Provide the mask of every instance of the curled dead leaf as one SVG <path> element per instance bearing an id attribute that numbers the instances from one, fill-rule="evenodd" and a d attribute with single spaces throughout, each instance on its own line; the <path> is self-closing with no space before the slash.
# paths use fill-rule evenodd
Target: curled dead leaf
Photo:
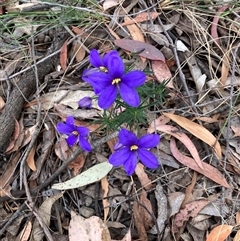
<path id="1" fill-rule="evenodd" d="M 213 148 L 218 158 L 221 159 L 222 157 L 222 153 L 220 144 L 217 140 L 213 135 L 212 133 L 211 133 L 204 127 L 184 117 L 170 113 L 164 113 L 162 114 L 169 118 L 173 121 L 175 122 L 183 128 L 188 131 L 195 136 L 209 145 Z"/>

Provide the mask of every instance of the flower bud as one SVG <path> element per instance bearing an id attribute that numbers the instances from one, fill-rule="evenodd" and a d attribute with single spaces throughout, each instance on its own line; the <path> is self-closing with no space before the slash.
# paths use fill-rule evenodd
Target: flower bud
<path id="1" fill-rule="evenodd" d="M 79 107 L 83 109 L 91 109 L 92 107 L 92 98 L 90 97 L 85 97 L 83 98 L 78 101 L 78 103 Z"/>

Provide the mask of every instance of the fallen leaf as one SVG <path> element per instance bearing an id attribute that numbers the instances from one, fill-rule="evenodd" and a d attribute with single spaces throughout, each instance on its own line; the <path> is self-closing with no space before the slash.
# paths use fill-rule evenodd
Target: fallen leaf
<path id="1" fill-rule="evenodd" d="M 52 206 L 56 200 L 63 196 L 63 192 L 56 194 L 45 200 L 39 208 L 38 213 L 38 214 L 47 227 L 49 227 L 50 223 L 51 216 L 51 212 Z M 37 219 L 35 219 L 32 230 L 31 241 L 42 241 L 42 240 L 44 236 L 45 235 L 43 230 Z"/>
<path id="2" fill-rule="evenodd" d="M 220 159 L 222 158 L 222 154 L 221 147 L 219 143 L 215 137 L 204 127 L 184 117 L 170 113 L 163 113 L 163 115 L 164 115 L 172 120 L 195 136 L 209 145 L 213 148 L 218 158 Z"/>
<path id="3" fill-rule="evenodd" d="M 171 217 L 177 213 L 178 213 L 182 205 L 182 203 L 185 198 L 185 194 L 181 192 L 175 192 L 173 193 L 169 193 L 167 196 L 168 203 L 169 207 L 169 211 L 168 216 Z"/>
<path id="4" fill-rule="evenodd" d="M 0 97 L 0 110 L 2 110 L 4 108 L 5 104 L 5 102 L 1 96 Z"/>
<path id="5" fill-rule="evenodd" d="M 223 87 L 224 85 L 225 87 L 229 73 L 230 68 L 229 65 L 230 67 L 229 61 L 226 55 L 223 56 L 221 71 L 221 76 L 220 81 Z"/>
<path id="6" fill-rule="evenodd" d="M 148 177 L 149 176 L 145 173 L 144 168 L 144 166 L 139 162 L 136 167 L 135 172 L 138 177 L 139 181 L 141 182 L 141 186 L 143 187 L 147 190 L 151 189 L 152 186 L 151 181 Z"/>
<path id="7" fill-rule="evenodd" d="M 112 165 L 111 164 L 107 162 L 102 162 L 104 163 L 97 164 L 85 171 L 73 178 L 65 182 L 59 183 L 52 186 L 53 189 L 62 190 L 64 190 L 76 188 L 88 185 L 89 184 L 100 181 L 103 177 L 104 177 L 111 171 L 112 167 Z"/>
<path id="8" fill-rule="evenodd" d="M 211 231 L 206 240 L 207 241 L 222 241 L 226 240 L 230 233 L 232 232 L 233 226 L 224 224 L 220 225 L 211 230 Z"/>
<path id="9" fill-rule="evenodd" d="M 199 201 L 194 201 L 185 205 L 185 208 L 181 209 L 179 213 L 175 215 L 174 222 L 175 223 L 177 227 L 182 227 L 185 221 L 189 221 L 187 220 L 191 217 L 196 217 L 201 209 L 203 209 L 208 203 L 209 205 L 209 201 L 205 200 L 197 200 Z"/>
<path id="10" fill-rule="evenodd" d="M 28 166 L 31 170 L 35 172 L 37 169 L 36 169 L 34 157 L 35 153 L 35 146 L 33 146 L 29 153 L 29 154 L 26 161 L 28 165 Z"/>
<path id="11" fill-rule="evenodd" d="M 72 50 L 76 59 L 78 63 L 82 61 L 84 58 L 86 54 L 86 51 L 80 43 L 76 41 L 76 42 L 73 43 L 73 45 Z"/>
<path id="12" fill-rule="evenodd" d="M 24 227 L 20 233 L 17 237 L 15 241 L 27 241 L 29 238 L 31 233 L 32 227 L 32 222 L 30 221 L 28 221 L 26 225 Z"/>
<path id="13" fill-rule="evenodd" d="M 200 168 L 203 168 L 202 162 L 200 158 L 197 150 L 190 138 L 184 133 L 179 131 L 177 128 L 169 125 L 159 125 L 161 126 L 156 125 L 156 131 L 157 130 L 168 134 L 173 136 L 183 143 L 185 146 L 187 148 L 197 164 Z M 155 128 L 150 128 L 149 127 L 148 132 L 153 133 L 155 129 Z"/>
<path id="14" fill-rule="evenodd" d="M 147 194 L 145 190 L 143 189 L 141 193 L 139 202 L 142 204 L 139 207 L 139 213 L 142 219 L 143 223 L 144 226 L 146 231 L 150 230 L 149 229 L 149 227 L 152 227 L 153 223 L 153 218 L 151 214 L 153 213 L 152 206 L 150 201 L 147 197 Z"/>
<path id="15" fill-rule="evenodd" d="M 221 6 L 218 10 L 216 14 L 213 19 L 213 21 L 211 27 L 211 35 L 216 43 L 219 45 L 220 43 L 218 36 L 218 32 L 217 29 L 218 23 L 220 16 L 226 9 L 230 7 L 230 5 L 228 4 Z"/>
<path id="16" fill-rule="evenodd" d="M 129 19 L 124 19 L 124 22 L 120 25 L 124 26 L 133 24 L 142 22 L 150 20 L 154 20 L 161 14 L 157 12 L 143 12 L 139 14 L 134 18 L 133 19 L 127 18 Z"/>
<path id="17" fill-rule="evenodd" d="M 8 147 L 7 148 L 5 152 L 8 153 L 10 153 L 13 149 L 15 145 L 15 143 L 19 136 L 20 132 L 20 126 L 17 120 L 15 118 L 15 123 L 14 134 L 13 132 L 12 138 L 10 142 Z"/>
<path id="18" fill-rule="evenodd" d="M 161 51 L 152 45 L 140 41 L 124 39 L 117 39 L 115 40 L 114 41 L 115 45 L 116 45 L 121 48 L 131 52 L 133 53 L 137 53 L 140 56 L 148 59 L 155 60 L 160 60 L 164 62 L 165 62 L 165 58 Z"/>
<path id="19" fill-rule="evenodd" d="M 139 237 L 140 240 L 143 241 L 148 241 L 147 235 L 143 222 L 142 218 L 139 212 L 139 207 L 136 201 L 134 201 L 133 206 L 133 210 L 134 224 L 137 229 Z"/>
<path id="20" fill-rule="evenodd" d="M 172 76 L 172 75 L 167 65 L 162 61 L 152 60 L 151 63 L 153 72 L 159 83 L 163 83 L 164 81 L 169 80 Z M 173 84 L 173 80 L 171 79 L 167 84 L 166 86 L 169 88 L 174 88 Z"/>
<path id="21" fill-rule="evenodd" d="M 233 138 L 236 137 L 240 136 L 240 127 L 232 126 L 231 125 L 231 129 L 232 129 L 234 133 Z"/>
<path id="22" fill-rule="evenodd" d="M 69 226 L 69 241 L 77 241 L 81 240 L 88 241 L 111 241 L 111 239 L 109 231 L 106 225 L 100 218 L 96 216 L 92 216 L 92 217 L 86 219 L 76 214 L 75 212 L 71 211 L 71 220 Z"/>
<path id="23" fill-rule="evenodd" d="M 73 176 L 76 176 L 84 165 L 85 163 L 85 159 L 83 154 L 81 154 L 77 156 L 68 166 L 69 169 L 73 171 Z M 70 153 L 69 154 L 70 156 Z"/>
<path id="24" fill-rule="evenodd" d="M 103 4 L 103 7 L 104 11 L 105 11 L 113 7 L 118 5 L 119 4 L 119 0 L 105 0 Z"/>
<path id="25" fill-rule="evenodd" d="M 192 178 L 191 184 L 187 187 L 185 193 L 185 197 L 182 203 L 181 208 L 184 208 L 186 204 L 192 201 L 193 201 L 191 197 L 192 197 L 192 192 L 196 183 L 197 179 L 197 172 L 194 171 Z"/>
<path id="26" fill-rule="evenodd" d="M 129 25 L 127 25 L 127 29 L 129 30 L 131 37 L 132 35 L 133 40 L 139 41 L 141 42 L 145 42 L 143 34 L 137 25 L 133 24 Z M 129 20 L 130 18 L 126 16 L 125 15 L 124 20 Z"/>
<path id="27" fill-rule="evenodd" d="M 176 146 L 175 140 L 172 138 L 170 142 L 170 148 L 174 157 L 181 163 L 196 171 L 207 177 L 217 183 L 227 188 L 231 188 L 224 177 L 222 175 L 217 169 L 210 165 L 204 162 L 202 162 L 203 168 L 200 168 L 193 159 L 189 157 L 184 155 L 180 152 L 179 151 Z"/>
<path id="28" fill-rule="evenodd" d="M 13 158 L 8 166 L 8 167 L 0 178 L 0 195 L 1 197 L 8 196 L 12 197 L 14 199 L 10 193 L 11 188 L 10 183 L 12 179 L 14 176 L 13 174 L 16 169 L 18 165 L 17 164 L 19 160 L 21 153 L 22 152 L 18 152 Z"/>
<path id="29" fill-rule="evenodd" d="M 67 46 L 68 40 L 66 40 L 62 46 L 60 50 L 60 64 L 62 69 L 65 70 L 67 69 Z"/>
<path id="30" fill-rule="evenodd" d="M 157 184 L 156 188 L 154 194 L 155 192 L 155 197 L 157 201 L 157 207 L 158 211 L 157 218 L 157 223 L 158 227 L 157 229 L 155 224 L 149 232 L 149 233 L 154 234 L 160 233 L 164 230 L 165 226 L 165 222 L 167 221 L 168 217 L 168 207 L 167 198 L 163 191 L 163 186 L 162 188 L 161 184 Z"/>

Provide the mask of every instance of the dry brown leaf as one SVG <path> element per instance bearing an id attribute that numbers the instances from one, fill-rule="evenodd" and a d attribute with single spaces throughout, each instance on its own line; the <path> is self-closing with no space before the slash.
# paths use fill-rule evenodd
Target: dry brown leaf
<path id="1" fill-rule="evenodd" d="M 38 214 L 47 227 L 49 227 L 50 223 L 51 216 L 51 212 L 52 206 L 56 200 L 63 196 L 63 192 L 56 194 L 45 200 L 39 208 L 38 213 Z M 37 219 L 36 218 L 33 224 L 32 233 L 30 241 L 42 241 L 44 234 L 43 230 Z"/>
<path id="2" fill-rule="evenodd" d="M 233 241 L 239 241 L 240 239 L 240 231 L 239 229 L 234 237 Z"/>
<path id="3" fill-rule="evenodd" d="M 196 217 L 201 209 L 203 209 L 206 205 L 210 203 L 209 201 L 205 200 L 200 200 L 196 201 L 186 204 L 185 208 L 180 210 L 181 211 L 177 214 L 176 215 L 174 219 L 174 223 L 175 223 L 177 227 L 182 227 L 185 221 L 189 221 L 187 220 L 191 217 Z"/>
<path id="4" fill-rule="evenodd" d="M 34 154 L 35 156 L 35 151 L 36 147 L 34 146 L 33 146 L 29 153 L 29 154 L 26 161 L 28 165 L 28 166 L 31 170 L 35 172 L 37 170 L 35 165 Z"/>
<path id="5" fill-rule="evenodd" d="M 192 192 L 196 183 L 197 179 L 197 172 L 194 171 L 193 174 L 192 180 L 190 185 L 186 188 L 185 195 L 185 197 L 182 203 L 181 208 L 184 208 L 186 204 L 192 201 L 193 201 L 191 197 L 192 197 Z"/>
<path id="6" fill-rule="evenodd" d="M 204 175 L 215 182 L 227 188 L 231 188 L 224 177 L 222 175 L 217 169 L 210 165 L 204 162 L 202 162 L 203 166 L 203 168 L 201 168 L 195 163 L 193 159 L 189 157 L 184 155 L 177 149 L 175 141 L 172 137 L 170 143 L 170 148 L 174 157 L 181 163 L 196 171 Z"/>
<path id="7" fill-rule="evenodd" d="M 159 83 L 163 83 L 164 81 L 169 80 L 172 76 L 172 75 L 167 65 L 167 64 L 162 61 L 152 60 L 151 63 L 153 72 Z M 167 84 L 166 86 L 169 88 L 174 88 L 173 84 L 173 80 L 171 79 Z"/>
<path id="8" fill-rule="evenodd" d="M 105 11 L 113 7 L 118 5 L 119 4 L 119 0 L 105 0 L 103 4 L 103 7 L 104 11 Z"/>
<path id="9" fill-rule="evenodd" d="M 95 216 L 89 217 L 91 218 L 86 219 L 76 214 L 75 212 L 71 211 L 71 220 L 69 226 L 69 241 L 89 240 L 100 241 L 111 241 L 111 239 L 109 231 L 106 225 L 99 217 Z"/>
<path id="10" fill-rule="evenodd" d="M 61 48 L 60 53 L 60 64 L 62 69 L 65 70 L 67 69 L 67 46 L 68 40 L 66 40 Z"/>
<path id="11" fill-rule="evenodd" d="M 147 230 L 148 232 L 149 228 L 153 225 L 153 219 L 150 213 L 153 213 L 152 207 L 151 203 L 147 197 L 147 194 L 145 190 L 143 189 L 140 196 L 140 202 L 142 205 L 143 206 L 139 206 L 139 213 L 143 221 L 143 226 L 144 224 L 145 230 Z M 144 207 L 146 208 L 143 208 Z"/>
<path id="12" fill-rule="evenodd" d="M 233 138 L 236 137 L 240 136 L 240 127 L 232 126 L 231 125 L 231 129 L 232 129 L 234 133 Z"/>
<path id="13" fill-rule="evenodd" d="M 162 115 L 160 116 L 155 120 L 153 121 L 152 122 L 149 127 L 148 130 L 149 133 L 151 133 L 155 131 L 155 126 L 167 125 L 166 124 L 171 120 L 165 116 Z"/>
<path id="14" fill-rule="evenodd" d="M 86 50 L 83 48 L 82 44 L 81 44 L 76 41 L 76 43 L 75 41 L 72 49 L 75 57 L 78 63 L 82 61 L 84 58 L 86 54 Z"/>
<path id="15" fill-rule="evenodd" d="M 84 166 L 85 162 L 85 159 L 83 154 L 81 154 L 77 156 L 68 166 L 68 167 L 71 171 L 73 168 L 73 176 L 77 176 L 75 175 L 79 174 L 80 169 Z M 71 155 L 70 151 L 69 153 L 68 151 L 68 158 L 69 156 L 70 155 Z M 76 146 L 75 147 L 73 150 L 73 152 L 75 148 L 79 148 Z"/>
<path id="16" fill-rule="evenodd" d="M 30 220 L 24 227 L 20 233 L 17 237 L 15 241 L 27 241 L 29 239 L 31 232 L 32 227 L 32 223 Z"/>
<path id="17" fill-rule="evenodd" d="M 129 25 L 142 22 L 150 20 L 154 20 L 161 14 L 157 12 L 143 12 L 139 14 L 134 18 L 133 19 L 127 18 L 129 19 L 125 19 L 123 20 L 126 21 L 121 24 L 122 26 Z"/>
<path id="18" fill-rule="evenodd" d="M 139 207 L 136 201 L 134 201 L 133 208 L 134 224 L 136 227 L 138 232 L 139 238 L 142 241 L 148 241 L 147 235 L 143 222 L 142 218 L 139 212 Z"/>
<path id="19" fill-rule="evenodd" d="M 240 212 L 239 210 L 236 214 L 236 223 L 239 224 L 240 224 Z"/>
<path id="20" fill-rule="evenodd" d="M 18 137 L 19 137 L 20 131 L 20 126 L 17 120 L 15 118 L 15 125 L 14 132 L 12 138 L 12 139 L 9 144 L 9 145 L 6 150 L 5 152 L 8 153 L 10 153 L 14 147 L 15 145 L 15 143 Z"/>
<path id="21" fill-rule="evenodd" d="M 200 158 L 197 150 L 190 138 L 184 133 L 179 131 L 177 128 L 169 125 L 159 125 L 161 126 L 156 125 L 156 130 L 166 133 L 173 136 L 183 143 L 185 146 L 189 151 L 197 164 L 200 168 L 203 168 L 202 162 Z M 154 130 L 153 128 L 149 128 L 148 131 L 149 132 L 151 133 L 155 131 Z"/>
<path id="22" fill-rule="evenodd" d="M 2 110 L 4 108 L 5 104 L 5 102 L 1 96 L 0 97 L 0 110 Z"/>
<path id="23" fill-rule="evenodd" d="M 69 155 L 68 153 L 69 151 L 69 146 L 68 146 L 66 141 L 65 139 L 61 139 L 60 141 L 56 143 L 55 148 L 55 153 L 60 160 L 65 161 L 66 161 Z"/>
<path id="24" fill-rule="evenodd" d="M 172 120 L 195 136 L 209 145 L 213 148 L 218 158 L 220 159 L 222 158 L 222 154 L 221 147 L 218 141 L 217 140 L 207 129 L 200 125 L 184 117 L 170 113 L 163 113 L 163 115 L 164 115 Z"/>
<path id="25" fill-rule="evenodd" d="M 105 197 L 109 196 L 108 195 L 109 189 L 109 182 L 108 184 L 107 176 L 105 176 L 105 177 L 101 179 L 101 185 L 103 192 L 103 196 L 102 200 L 104 211 L 104 222 L 106 222 L 109 211 L 109 205 L 110 207 L 109 199 Z"/>
<path id="26" fill-rule="evenodd" d="M 131 37 L 132 35 L 133 40 L 142 41 L 140 42 L 145 42 L 144 37 L 142 32 L 137 25 L 133 24 L 129 25 L 127 25 L 127 29 L 129 30 Z M 126 16 L 124 18 L 125 21 L 130 20 L 130 18 Z"/>
<path id="27" fill-rule="evenodd" d="M 124 49 L 133 53 L 138 53 L 139 56 L 149 59 L 154 60 L 159 60 L 165 62 L 165 58 L 161 51 L 157 49 L 157 48 L 150 44 L 139 41 L 126 39 L 116 39 L 114 42 L 114 44 L 118 46 L 123 49 Z"/>
<path id="28" fill-rule="evenodd" d="M 116 39 L 120 39 L 120 37 L 109 27 L 110 26 L 105 23 L 105 25 L 109 31 L 112 36 Z"/>
<path id="29" fill-rule="evenodd" d="M 217 25 L 218 27 L 218 22 L 220 18 L 220 16 L 228 7 L 229 9 L 229 6 L 231 5 L 228 4 L 224 5 L 220 7 L 219 8 L 214 18 L 213 17 L 213 21 L 211 27 L 211 35 L 216 43 L 219 45 L 220 43 L 218 36 Z"/>
<path id="30" fill-rule="evenodd" d="M 17 164 L 19 160 L 21 154 L 19 151 L 15 156 L 11 161 L 11 162 L 8 166 L 8 167 L 4 173 L 0 178 L 0 195 L 1 197 L 8 196 L 12 197 L 13 199 L 15 198 L 11 196 L 10 192 L 11 188 L 10 183 L 12 179 L 13 175 L 14 172 L 17 166 Z"/>
<path id="31" fill-rule="evenodd" d="M 211 230 L 211 231 L 206 240 L 207 241 L 222 241 L 226 240 L 229 235 L 231 232 L 233 228 L 233 226 L 229 225 L 221 224 L 223 225 L 220 225 Z"/>
<path id="32" fill-rule="evenodd" d="M 142 187 L 143 187 L 147 190 L 151 189 L 152 186 L 151 181 L 148 177 L 144 170 L 144 166 L 140 163 L 138 163 L 136 167 L 135 172 L 138 177 L 138 178 L 141 183 Z"/>
<path id="33" fill-rule="evenodd" d="M 223 58 L 223 59 L 221 71 L 221 76 L 220 81 L 223 87 L 224 86 L 226 85 L 226 83 L 228 76 L 230 68 L 229 65 L 230 67 L 228 59 L 225 55 Z"/>

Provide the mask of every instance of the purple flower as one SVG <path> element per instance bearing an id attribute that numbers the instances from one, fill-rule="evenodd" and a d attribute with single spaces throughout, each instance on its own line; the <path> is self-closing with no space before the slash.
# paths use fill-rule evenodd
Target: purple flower
<path id="1" fill-rule="evenodd" d="M 78 101 L 78 104 L 80 108 L 87 109 L 91 109 L 92 107 L 92 98 L 87 96 L 88 97 L 84 97 Z"/>
<path id="2" fill-rule="evenodd" d="M 72 116 L 68 116 L 66 120 L 66 124 L 61 122 L 57 124 L 57 129 L 59 133 L 68 135 L 68 137 L 66 140 L 69 146 L 72 147 L 75 143 L 79 142 L 80 147 L 84 150 L 90 152 L 88 151 L 92 151 L 91 145 L 90 144 L 87 139 L 89 133 L 89 129 L 85 127 L 75 126 L 74 123 L 74 117 Z"/>
<path id="3" fill-rule="evenodd" d="M 99 95 L 98 102 L 99 106 L 104 109 L 108 108 L 112 105 L 116 98 L 119 92 L 121 97 L 129 106 L 136 107 L 140 105 L 140 99 L 138 94 L 135 88 L 140 86 L 146 81 L 146 76 L 143 72 L 138 70 L 132 71 L 125 73 L 125 69 L 123 61 L 117 53 L 113 54 L 109 53 L 104 56 L 102 60 L 94 53 L 91 58 L 91 62 L 94 63 L 94 66 L 100 66 L 102 63 L 107 70 L 108 71 L 100 71 L 88 70 L 83 73 L 82 79 L 92 85 L 94 89 L 95 94 Z"/>
<path id="4" fill-rule="evenodd" d="M 132 132 L 125 129 L 122 129 L 119 133 L 119 141 L 118 145 L 122 143 L 122 147 L 116 151 L 110 156 L 109 161 L 112 165 L 117 166 L 123 165 L 124 168 L 128 175 L 131 175 L 134 171 L 136 167 L 139 158 L 146 167 L 154 169 L 158 167 L 159 163 L 155 155 L 151 153 L 148 149 L 151 148 L 156 147 L 160 140 L 160 136 L 156 134 L 147 134 L 139 138 Z"/>
<path id="5" fill-rule="evenodd" d="M 109 57 L 113 55 L 117 55 L 118 57 L 118 52 L 114 50 L 107 52 L 102 58 L 96 49 L 94 49 L 90 51 L 90 62 L 93 67 L 97 68 L 102 71 L 104 72 L 108 72 L 108 64 L 107 64 Z"/>

